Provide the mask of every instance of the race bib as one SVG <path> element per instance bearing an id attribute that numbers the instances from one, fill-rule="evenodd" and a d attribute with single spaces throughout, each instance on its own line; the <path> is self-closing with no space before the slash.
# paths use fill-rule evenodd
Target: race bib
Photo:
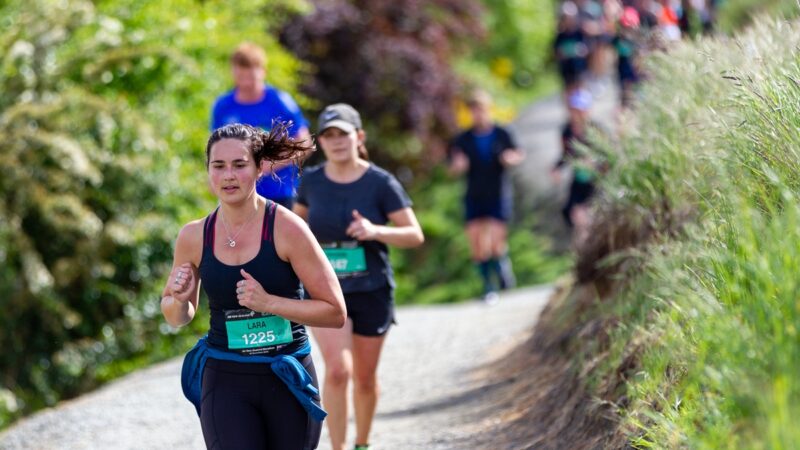
<path id="1" fill-rule="evenodd" d="M 253 354 L 264 353 L 266 349 L 292 342 L 293 338 L 291 328 L 291 324 L 287 319 L 270 314 L 257 312 L 247 309 L 225 311 L 225 319 L 228 342 L 228 349 L 237 350 L 243 354 Z"/>
<path id="2" fill-rule="evenodd" d="M 336 274 L 341 277 L 351 276 L 356 274 L 365 272 L 367 268 L 364 249 L 363 247 L 359 246 L 357 242 L 341 242 L 323 245 L 323 249 Z"/>
<path id="3" fill-rule="evenodd" d="M 579 167 L 581 166 L 575 168 L 574 173 L 574 177 L 577 182 L 582 183 L 587 183 L 591 181 L 594 177 L 594 173 L 589 169 L 585 167 Z"/>

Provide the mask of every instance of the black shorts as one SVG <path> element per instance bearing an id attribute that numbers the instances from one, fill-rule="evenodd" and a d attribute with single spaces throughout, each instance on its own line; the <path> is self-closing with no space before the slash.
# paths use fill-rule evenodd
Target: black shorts
<path id="1" fill-rule="evenodd" d="M 512 204 L 510 196 L 502 196 L 495 200 L 478 200 L 470 198 L 465 198 L 465 220 L 468 222 L 475 219 L 486 218 L 493 218 L 503 222 L 508 222 L 511 216 Z"/>
<path id="2" fill-rule="evenodd" d="M 595 187 L 592 182 L 581 182 L 573 179 L 571 185 L 568 199 L 562 210 L 562 215 L 565 221 L 570 227 L 574 225 L 572 221 L 571 214 L 572 209 L 576 206 L 588 203 L 594 195 Z"/>
<path id="3" fill-rule="evenodd" d="M 588 202 L 593 195 L 595 190 L 594 183 L 590 182 L 585 182 L 575 180 L 571 183 L 568 203 L 571 206 L 580 205 Z"/>
<path id="4" fill-rule="evenodd" d="M 245 448 L 296 449 L 309 450 L 317 448 L 323 422 L 316 422 L 267 364 L 245 363 L 208 358 L 203 374 L 202 387 L 201 425 L 207 449 L 241 449 Z M 312 358 L 308 355 L 300 361 L 309 373 L 315 386 L 319 386 Z"/>
<path id="5" fill-rule="evenodd" d="M 348 317 L 353 321 L 353 333 L 365 336 L 383 336 L 395 322 L 394 313 L 394 292 L 392 287 L 387 284 L 384 288 L 366 292 L 344 293 Z"/>

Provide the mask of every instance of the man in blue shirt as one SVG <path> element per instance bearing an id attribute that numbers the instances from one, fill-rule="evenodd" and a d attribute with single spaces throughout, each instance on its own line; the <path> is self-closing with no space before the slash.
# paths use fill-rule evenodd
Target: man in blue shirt
<path id="1" fill-rule="evenodd" d="M 273 121 L 292 122 L 289 131 L 294 139 L 304 140 L 309 139 L 308 124 L 298 106 L 290 95 L 265 83 L 266 69 L 265 70 L 266 56 L 264 50 L 252 43 L 246 42 L 239 45 L 231 58 L 231 62 L 235 88 L 217 98 L 213 107 L 211 124 L 212 131 L 226 124 L 241 123 L 259 127 L 270 131 Z M 273 165 L 266 163 L 261 166 L 261 176 L 257 184 L 257 192 L 261 195 L 285 206 L 290 209 L 293 205 L 298 181 L 298 170 L 293 160 Z"/>

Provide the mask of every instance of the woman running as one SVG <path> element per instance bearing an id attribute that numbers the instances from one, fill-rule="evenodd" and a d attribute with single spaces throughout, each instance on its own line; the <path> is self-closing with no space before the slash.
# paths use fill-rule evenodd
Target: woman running
<path id="1" fill-rule="evenodd" d="M 294 212 L 308 221 L 310 228 L 324 249 L 340 281 L 347 306 L 348 318 L 347 325 L 340 329 L 313 328 L 313 332 L 325 361 L 325 378 L 323 390 L 323 404 L 330 414 L 327 425 L 334 450 L 345 450 L 348 409 L 347 388 L 352 378 L 356 429 L 355 449 L 367 449 L 379 393 L 376 373 L 383 343 L 394 318 L 393 295 L 395 285 L 388 255 L 388 246 L 407 248 L 421 245 L 424 239 L 407 194 L 399 183 L 391 174 L 369 162 L 364 144 L 366 138 L 359 113 L 349 105 L 340 103 L 326 107 L 320 115 L 317 139 L 327 161 L 319 166 L 306 170 L 300 184 Z"/>
<path id="2" fill-rule="evenodd" d="M 182 375 L 184 393 L 197 409 L 206 445 L 210 449 L 256 448 L 293 449 L 314 449 L 318 444 L 324 412 L 319 405 L 318 385 L 304 325 L 339 328 L 345 323 L 346 312 L 339 283 L 324 254 L 305 223 L 285 208 L 256 194 L 260 163 L 288 160 L 308 149 L 302 143 L 291 140 L 285 125 L 276 127 L 268 134 L 249 125 L 231 124 L 215 130 L 208 141 L 206 150 L 209 187 L 220 204 L 207 218 L 190 222 L 181 229 L 176 241 L 172 271 L 162 292 L 161 309 L 167 322 L 176 328 L 189 323 L 196 314 L 201 284 L 209 299 L 210 330 L 185 357 Z M 301 281 L 310 299 L 304 301 Z"/>
<path id="3" fill-rule="evenodd" d="M 503 289 L 513 287 L 515 281 L 507 251 L 507 221 L 511 218 L 512 196 L 510 180 L 507 173 L 507 168 L 521 163 L 525 155 L 516 148 L 510 134 L 492 121 L 490 110 L 491 99 L 487 93 L 478 90 L 467 102 L 473 121 L 472 127 L 457 136 L 451 144 L 449 152 L 451 174 L 467 173 L 467 188 L 465 197 L 466 231 L 471 251 L 471 255 L 483 282 L 483 299 L 489 304 L 497 301 L 497 288 Z M 495 285 L 493 273 L 499 280 Z"/>

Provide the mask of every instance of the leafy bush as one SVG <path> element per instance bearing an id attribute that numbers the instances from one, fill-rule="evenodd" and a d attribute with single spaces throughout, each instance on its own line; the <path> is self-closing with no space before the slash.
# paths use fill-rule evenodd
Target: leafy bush
<path id="1" fill-rule="evenodd" d="M 166 149 L 152 127 L 121 97 L 114 97 L 102 88 L 108 77 L 103 61 L 136 64 L 147 56 L 161 61 L 159 53 L 126 48 L 120 41 L 118 22 L 98 14 L 89 2 L 72 2 L 53 5 L 48 2 L 28 2 L 25 8 L 4 8 L 2 15 L 9 25 L 0 39 L 3 44 L 0 131 L 4 144 L 0 189 L 4 194 L 0 209 L 2 232 L 2 332 L 0 342 L 5 350 L 0 358 L 3 388 L 17 397 L 8 409 L 10 413 L 29 410 L 78 393 L 91 384 L 94 368 L 118 356 L 141 351 L 146 345 L 136 327 L 159 314 L 158 307 L 145 297 L 152 293 L 170 253 L 171 210 L 167 205 L 178 189 L 167 174 L 169 166 L 153 160 Z"/>
<path id="2" fill-rule="evenodd" d="M 780 15 L 790 19 L 798 15 L 797 3 L 791 0 L 721 0 L 720 2 L 718 17 L 718 28 L 723 31 L 729 33 L 742 29 L 743 27 L 751 24 L 754 18 L 761 14 L 767 13 L 773 16 Z"/>
<path id="3" fill-rule="evenodd" d="M 559 2 L 552 0 L 525 1 L 521 0 L 501 1 L 482 0 L 486 13 L 481 17 L 489 38 L 483 40 L 473 47 L 469 59 L 477 64 L 472 65 L 474 70 L 489 72 L 496 79 L 512 87 L 523 91 L 536 86 L 551 68 L 552 53 L 551 44 L 555 36 L 557 6 Z M 472 79 L 473 73 L 462 71 L 462 75 Z"/>

